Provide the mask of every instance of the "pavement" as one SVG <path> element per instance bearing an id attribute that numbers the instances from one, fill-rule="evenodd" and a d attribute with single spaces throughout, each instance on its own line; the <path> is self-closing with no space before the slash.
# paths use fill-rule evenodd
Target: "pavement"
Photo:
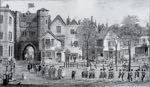
<path id="1" fill-rule="evenodd" d="M 52 80 L 48 78 L 45 78 L 40 75 L 33 72 L 29 72 L 26 67 L 26 63 L 22 61 L 18 61 L 20 62 L 17 62 L 16 67 L 16 71 L 15 78 L 19 79 L 18 80 L 17 82 L 17 80 L 13 82 L 10 82 L 10 85 L 4 87 L 116 87 L 125 86 L 123 87 L 130 86 L 139 86 L 141 85 L 143 87 L 143 86 L 147 87 L 147 86 L 149 87 L 148 81 L 143 82 L 139 81 L 140 82 L 134 81 L 135 82 L 122 81 L 118 79 L 117 78 L 117 76 L 115 76 L 116 78 L 115 78 L 111 80 L 105 79 L 107 80 L 99 79 L 99 68 L 97 69 L 96 74 L 96 78 L 94 79 L 87 79 L 81 78 L 81 73 L 83 69 L 84 68 L 66 68 L 65 70 L 67 74 L 66 75 L 62 80 Z M 76 79 L 74 80 L 71 79 L 71 72 L 72 70 L 76 70 L 77 71 L 76 75 Z M 22 72 L 25 76 L 25 79 L 23 80 L 19 80 L 20 77 L 21 79 Z M 3 87 L 1 84 L 0 87 Z M 117 74 L 118 73 L 114 74 L 117 75 Z M 0 81 L 1 83 L 3 82 L 1 81 Z M 18 83 L 21 82 L 21 84 Z"/>

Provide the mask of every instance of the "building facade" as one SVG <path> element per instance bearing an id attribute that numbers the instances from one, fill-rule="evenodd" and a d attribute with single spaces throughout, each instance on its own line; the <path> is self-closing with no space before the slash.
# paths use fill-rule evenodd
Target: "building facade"
<path id="1" fill-rule="evenodd" d="M 65 49 L 70 51 L 68 59 L 65 60 L 68 62 L 78 62 L 82 61 L 82 49 L 83 48 L 79 47 L 79 44 L 77 36 L 77 30 L 80 25 L 75 21 L 77 20 L 72 19 L 74 20 L 70 20 L 70 23 L 67 24 L 67 30 L 65 44 L 66 45 Z"/>
<path id="2" fill-rule="evenodd" d="M 61 59 L 64 57 L 63 52 L 62 54 L 61 42 L 58 38 L 57 40 L 57 37 L 50 32 L 52 31 L 48 31 L 44 33 L 39 39 L 39 49 L 41 53 L 41 59 L 42 63 L 48 63 L 53 64 L 55 61 L 55 63 L 60 62 L 65 60 Z"/>
<path id="3" fill-rule="evenodd" d="M 8 8 L 0 8 L 1 13 L 0 16 L 1 19 L 0 24 L 0 39 L 1 43 L 0 50 L 0 56 L 3 58 L 9 58 L 14 57 L 19 60 L 25 60 L 29 58 L 29 57 L 33 57 L 32 58 L 28 60 L 38 61 L 43 61 L 43 59 L 57 60 L 57 62 L 61 62 L 72 61 L 81 58 L 82 54 L 82 49 L 78 48 L 78 43 L 75 32 L 79 25 L 78 24 L 75 20 L 73 20 L 68 24 L 62 19 L 60 15 L 56 16 L 53 21 L 51 21 L 51 17 L 48 10 L 44 8 L 39 9 L 36 13 L 32 13 L 29 11 L 25 12 L 27 13 L 23 13 L 16 11 L 12 11 Z M 31 53 L 27 53 L 30 51 L 27 50 L 31 47 L 34 52 Z M 69 55 L 69 59 L 67 59 L 67 50 L 71 51 L 70 52 Z M 43 49 L 43 42 L 45 46 Z M 47 47 L 46 46 L 46 45 L 51 45 Z M 32 54 L 32 56 L 28 55 Z"/>
<path id="4" fill-rule="evenodd" d="M 9 59 L 14 58 L 14 15 L 13 11 L 12 11 L 7 7 L 1 7 L 0 10 L 0 60 L 4 58 L 8 58 Z"/>
<path id="5" fill-rule="evenodd" d="M 116 56 L 119 61 L 120 55 L 120 40 L 116 33 L 114 33 L 111 29 L 107 28 L 106 29 L 102 29 L 98 36 L 97 43 L 97 50 L 98 60 L 101 60 L 99 61 L 103 60 L 114 63 L 117 61 L 116 58 Z"/>
<path id="6" fill-rule="evenodd" d="M 62 19 L 60 15 L 57 15 L 51 23 L 50 28 L 50 29 L 54 35 L 56 35 L 58 39 L 60 39 L 62 42 L 63 50 L 64 56 L 65 54 L 64 61 L 65 62 L 74 62 L 82 60 L 82 50 L 79 46 L 78 43 L 77 32 L 76 33 L 78 26 L 81 26 L 75 21 L 77 20 L 71 20 L 70 18 L 66 19 L 69 21 L 66 22 Z"/>

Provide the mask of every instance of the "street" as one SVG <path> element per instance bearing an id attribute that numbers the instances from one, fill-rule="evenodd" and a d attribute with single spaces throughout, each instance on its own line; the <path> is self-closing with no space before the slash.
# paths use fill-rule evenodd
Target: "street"
<path id="1" fill-rule="evenodd" d="M 61 80 L 54 80 L 50 79 L 47 77 L 42 77 L 42 76 L 37 74 L 34 72 L 29 72 L 26 68 L 26 64 L 22 61 L 17 61 L 16 66 L 16 73 L 14 77 L 19 78 L 21 78 L 22 73 L 24 73 L 25 77 L 25 79 L 23 80 L 18 80 L 10 82 L 11 85 L 5 86 L 7 87 L 11 87 L 9 86 L 14 87 L 12 86 L 17 87 L 15 86 L 21 87 L 19 86 L 24 87 L 61 87 L 59 86 L 64 87 L 108 87 L 125 86 L 148 86 L 148 81 L 143 82 L 139 81 L 138 82 L 136 81 L 131 82 L 125 81 L 116 80 L 114 77 L 114 80 L 107 80 L 99 79 L 98 74 L 100 72 L 97 72 L 96 77 L 93 79 L 81 78 L 81 69 L 78 69 L 78 72 L 76 76 L 76 79 L 74 80 L 71 79 L 71 70 L 76 70 L 74 69 L 67 69 L 67 73 L 65 77 Z M 0 86 L 4 87 L 2 85 Z M 2 83 L 2 81 L 0 82 Z"/>
<path id="2" fill-rule="evenodd" d="M 139 87 L 149 87 L 150 79 L 150 15 L 147 15 L 148 10 L 149 6 L 149 0 L 80 0 L 19 0 L 0 0 L 0 87 Z"/>

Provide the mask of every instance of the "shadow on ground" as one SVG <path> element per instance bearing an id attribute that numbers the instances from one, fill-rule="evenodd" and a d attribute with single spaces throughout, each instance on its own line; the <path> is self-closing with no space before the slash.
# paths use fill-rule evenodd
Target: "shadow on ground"
<path id="1" fill-rule="evenodd" d="M 91 85 L 87 85 L 83 84 L 82 86 L 82 84 L 78 85 L 79 84 L 72 85 L 58 84 L 53 85 L 55 84 L 52 85 L 41 85 L 27 84 L 22 84 L 18 85 L 12 84 L 8 84 L 10 85 L 0 85 L 0 87 L 91 87 Z"/>

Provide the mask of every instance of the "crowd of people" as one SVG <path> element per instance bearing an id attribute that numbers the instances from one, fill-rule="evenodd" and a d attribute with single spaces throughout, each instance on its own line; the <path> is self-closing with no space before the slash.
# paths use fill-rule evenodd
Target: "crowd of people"
<path id="1" fill-rule="evenodd" d="M 56 67 L 53 65 L 46 65 L 42 64 L 44 65 L 36 64 L 30 64 L 30 62 L 27 66 L 28 71 L 31 72 L 32 69 L 36 74 L 40 75 L 45 78 L 48 77 L 50 79 L 62 79 L 65 75 L 65 71 L 63 67 L 63 66 Z"/>
<path id="2" fill-rule="evenodd" d="M 15 73 L 16 65 L 16 63 L 14 59 L 10 59 L 12 60 L 7 61 L 9 60 L 5 61 L 4 67 L 5 65 L 6 69 L 4 72 L 2 76 L 3 81 L 3 85 L 7 85 L 11 79 L 12 81 Z"/>
<path id="3" fill-rule="evenodd" d="M 115 79 L 123 81 L 129 81 L 129 82 L 137 80 L 135 81 L 144 81 L 147 73 L 147 70 L 145 69 L 139 69 L 133 70 L 132 68 L 129 72 L 128 69 L 120 69 L 117 71 L 112 68 L 107 69 L 103 68 L 100 69 L 99 77 L 98 75 L 99 79 L 106 80 L 113 80 Z M 30 73 L 31 69 L 33 69 L 36 73 L 41 75 L 41 76 L 45 78 L 46 77 L 47 77 L 54 80 L 55 79 L 60 79 L 64 78 L 65 74 L 65 70 L 63 66 L 59 66 L 58 69 L 56 66 L 52 65 L 52 66 L 36 64 L 28 64 L 27 68 Z M 82 71 L 81 74 L 81 78 L 87 78 L 92 79 L 97 77 L 97 73 L 96 75 L 97 70 L 92 69 L 88 70 L 86 69 Z M 75 74 L 79 71 L 76 70 L 72 70 L 71 73 L 71 79 L 75 80 L 75 79 L 77 75 Z"/>
<path id="4" fill-rule="evenodd" d="M 124 80 L 126 80 L 130 82 L 133 81 L 144 81 L 147 73 L 148 71 L 145 69 L 139 69 L 133 70 L 132 68 L 129 72 L 127 69 L 119 69 L 119 72 L 118 72 L 113 69 L 112 68 L 107 70 L 104 68 L 102 69 L 100 69 L 99 78 L 104 80 L 108 79 L 109 80 L 114 80 L 114 78 L 118 80 L 126 81 Z M 87 69 L 83 71 L 82 70 L 81 76 L 82 74 L 82 78 L 95 78 L 95 72 L 92 70 L 88 71 Z M 117 75 L 117 78 L 114 77 Z"/>

